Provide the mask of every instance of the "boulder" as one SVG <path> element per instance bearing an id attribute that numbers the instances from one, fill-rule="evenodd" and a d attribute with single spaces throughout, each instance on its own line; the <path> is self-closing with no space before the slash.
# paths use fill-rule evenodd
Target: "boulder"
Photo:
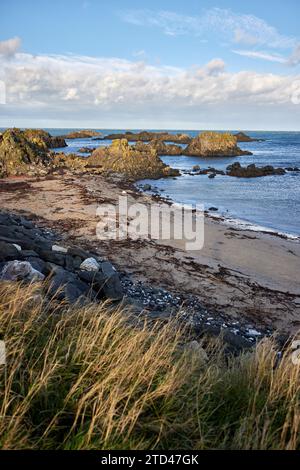
<path id="1" fill-rule="evenodd" d="M 139 142 L 135 145 L 132 147 L 136 149 L 136 150 L 144 152 L 148 150 L 149 148 L 150 147 L 156 150 L 156 151 L 158 155 L 162 155 L 175 156 L 182 155 L 182 147 L 179 146 L 175 144 L 167 144 L 163 141 L 158 139 L 153 139 L 155 140 L 152 140 L 147 144 L 143 142 Z"/>
<path id="2" fill-rule="evenodd" d="M 90 271 L 95 272 L 99 271 L 100 267 L 99 263 L 97 262 L 95 258 L 90 257 L 86 259 L 81 263 L 79 268 L 84 271 Z"/>
<path id="3" fill-rule="evenodd" d="M 106 297 L 110 299 L 117 300 L 122 299 L 123 295 L 123 289 L 120 281 L 119 276 L 116 270 L 110 262 L 106 261 L 101 263 L 101 270 L 104 275 L 105 279 L 105 283 L 103 287 L 103 291 Z"/>
<path id="4" fill-rule="evenodd" d="M 40 171 L 45 171 L 45 168 L 50 165 L 50 160 L 46 144 L 41 140 L 35 141 L 28 139 L 24 133 L 18 129 L 7 129 L 2 135 L 0 139 L 0 177 L 15 175 L 37 173 Z"/>
<path id="5" fill-rule="evenodd" d="M 244 155 L 251 155 L 251 152 L 241 150 L 237 145 L 237 141 L 235 137 L 231 134 L 227 133 L 207 132 L 203 132 L 193 139 L 183 152 L 184 155 L 194 156 L 209 157 L 222 157 Z"/>
<path id="6" fill-rule="evenodd" d="M 251 164 L 246 167 L 242 167 L 239 162 L 236 162 L 226 168 L 226 174 L 229 176 L 239 177 L 246 178 L 255 177 L 259 177 L 271 175 L 284 175 L 286 171 L 282 168 L 275 168 L 272 166 L 256 167 L 256 164 Z"/>
<path id="7" fill-rule="evenodd" d="M 236 136 L 237 142 L 257 142 L 265 140 L 263 139 L 259 139 L 253 138 L 249 136 L 243 132 L 238 132 L 240 133 L 234 134 L 235 138 Z"/>
<path id="8" fill-rule="evenodd" d="M 126 139 L 119 140 L 114 140 L 110 147 L 100 147 L 93 152 L 91 156 L 85 159 L 88 166 L 99 166 L 106 172 L 120 173 L 129 179 L 133 181 L 146 178 L 157 179 L 163 177 L 176 176 L 180 174 L 178 170 L 172 169 L 168 166 L 164 164 L 158 156 L 156 150 L 147 146 L 147 149 L 142 151 L 131 147 Z"/>
<path id="9" fill-rule="evenodd" d="M 4 266 L 0 275 L 0 280 L 13 281 L 36 282 L 43 281 L 45 277 L 42 273 L 33 268 L 31 264 L 27 261 L 20 261 L 14 260 L 16 261 L 10 261 Z"/>
<path id="10" fill-rule="evenodd" d="M 51 269 L 49 284 L 49 294 L 59 300 L 65 300 L 68 302 L 73 303 L 77 301 L 81 298 L 86 297 L 89 293 L 89 287 L 85 283 L 78 279 L 76 275 L 67 271 L 60 267 L 52 264 L 48 264 L 48 269 Z"/>
<path id="11" fill-rule="evenodd" d="M 14 260 L 19 257 L 20 253 L 20 251 L 16 248 L 15 244 L 11 243 L 3 242 L 5 241 L 0 241 L 0 261 L 3 261 Z"/>
<path id="12" fill-rule="evenodd" d="M 77 152 L 80 153 L 92 153 L 95 149 L 96 151 L 96 147 L 91 148 L 89 147 L 83 147 L 79 148 Z"/>

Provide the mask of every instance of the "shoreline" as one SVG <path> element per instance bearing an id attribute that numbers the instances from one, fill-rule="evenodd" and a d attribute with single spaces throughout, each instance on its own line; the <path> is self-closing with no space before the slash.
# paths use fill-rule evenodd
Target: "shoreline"
<path id="1" fill-rule="evenodd" d="M 204 210 L 204 216 L 212 220 L 217 221 L 235 230 L 246 231 L 271 235 L 298 243 L 300 242 L 300 235 L 282 231 L 268 227 L 240 218 L 231 216 L 227 216 L 221 212 L 216 211 Z M 194 206 L 192 205 L 176 201 L 169 196 L 164 196 L 164 192 L 158 189 L 150 190 L 143 190 L 142 188 L 144 179 L 134 183 L 134 186 L 143 194 L 153 196 L 162 202 L 170 205 Z M 194 207 L 192 210 L 198 211 Z M 156 180 L 148 180 L 152 182 Z"/>
<path id="2" fill-rule="evenodd" d="M 172 204 L 159 195 L 148 195 L 142 192 L 131 183 L 119 179 L 107 178 L 100 175 L 75 175 L 67 171 L 62 174 L 53 175 L 49 178 L 37 178 L 21 177 L 2 180 L 0 189 L 3 210 L 19 212 L 34 217 L 37 222 L 47 228 L 55 230 L 61 234 L 63 240 L 100 250 L 120 271 L 124 273 L 135 283 L 141 282 L 154 288 L 166 289 L 175 295 L 182 294 L 187 298 L 191 296 L 198 299 L 199 303 L 209 312 L 213 311 L 218 318 L 227 317 L 233 322 L 239 321 L 257 328 L 277 329 L 282 332 L 293 333 L 300 328 L 300 287 L 297 281 L 300 263 L 300 247 L 298 243 L 269 233 L 254 232 L 249 230 L 240 230 L 227 226 L 209 215 L 205 217 L 205 245 L 201 252 L 185 252 L 180 241 L 129 240 L 98 242 L 95 231 L 97 221 L 96 208 L 102 204 L 116 204 L 119 196 L 126 192 L 130 203 L 139 202 L 146 204 Z"/>

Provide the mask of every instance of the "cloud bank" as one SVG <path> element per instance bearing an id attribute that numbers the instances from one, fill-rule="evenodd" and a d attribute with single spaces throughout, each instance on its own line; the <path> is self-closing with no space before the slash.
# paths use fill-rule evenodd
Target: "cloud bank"
<path id="1" fill-rule="evenodd" d="M 87 122 L 109 127 L 113 124 L 118 125 L 123 121 L 123 127 L 140 123 L 162 125 L 169 127 L 203 126 L 203 122 L 214 122 L 220 127 L 220 115 L 225 128 L 230 126 L 234 119 L 239 119 L 241 127 L 245 127 L 247 113 L 257 117 L 258 113 L 274 115 L 275 109 L 282 117 L 284 112 L 290 113 L 291 108 L 299 114 L 299 107 L 292 105 L 291 97 L 300 87 L 300 75 L 280 75 L 250 71 L 228 72 L 225 63 L 220 59 L 215 59 L 204 65 L 187 69 L 164 66 L 153 66 L 140 61 L 132 61 L 115 58 L 95 58 L 83 56 L 61 55 L 42 55 L 34 56 L 23 52 L 0 58 L 0 68 L 4 71 L 7 93 L 7 104 L 1 107 L 1 125 L 6 126 L 5 119 L 9 119 L 12 115 L 36 120 L 48 118 L 63 121 L 78 120 L 78 126 L 83 126 Z"/>

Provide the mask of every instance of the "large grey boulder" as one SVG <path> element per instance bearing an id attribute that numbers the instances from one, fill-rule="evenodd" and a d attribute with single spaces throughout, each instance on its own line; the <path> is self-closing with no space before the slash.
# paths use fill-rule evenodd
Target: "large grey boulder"
<path id="1" fill-rule="evenodd" d="M 86 271 L 90 271 L 95 272 L 99 271 L 100 267 L 99 263 L 97 262 L 95 258 L 91 257 L 89 257 L 82 262 L 80 266 L 80 269 Z"/>
<path id="2" fill-rule="evenodd" d="M 113 300 L 118 300 L 122 299 L 123 295 L 123 290 L 118 273 L 111 263 L 107 261 L 101 263 L 101 270 L 105 277 L 105 282 L 103 286 L 103 291 L 106 297 Z"/>
<path id="3" fill-rule="evenodd" d="M 76 275 L 60 267 L 50 263 L 48 263 L 48 269 L 51 269 L 49 284 L 49 291 L 50 295 L 51 295 L 59 300 L 65 300 L 71 303 L 75 302 L 82 298 L 83 299 L 89 295 L 89 287 L 85 283 L 78 279 Z"/>
<path id="4" fill-rule="evenodd" d="M 32 267 L 32 265 L 27 261 L 20 261 L 14 260 L 16 261 L 10 261 L 6 263 L 1 272 L 0 276 L 0 280 L 12 281 L 16 281 L 35 282 L 43 281 L 45 277 L 42 273 Z"/>
<path id="5" fill-rule="evenodd" d="M 0 261 L 5 261 L 14 260 L 19 257 L 19 251 L 16 246 L 12 243 L 8 243 L 3 241 L 0 241 Z"/>

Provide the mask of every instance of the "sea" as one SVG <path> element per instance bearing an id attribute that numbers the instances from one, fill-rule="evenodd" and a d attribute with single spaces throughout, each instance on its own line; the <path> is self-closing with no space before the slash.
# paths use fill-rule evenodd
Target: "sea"
<path id="1" fill-rule="evenodd" d="M 266 231 L 284 234 L 291 238 L 300 239 L 300 172 L 289 172 L 284 175 L 278 175 L 254 178 L 240 178 L 218 175 L 213 179 L 209 179 L 207 175 L 192 176 L 183 173 L 179 178 L 165 178 L 153 181 L 149 180 L 144 180 L 138 183 L 148 183 L 163 195 L 178 203 L 197 205 L 204 205 L 204 209 L 208 210 L 212 207 L 216 209 L 213 213 L 215 217 L 225 218 L 226 223 L 237 227 L 260 231 Z M 181 170 L 191 170 L 196 164 L 203 168 L 212 167 L 225 170 L 227 166 L 235 162 L 239 162 L 244 166 L 254 163 L 258 166 L 272 165 L 276 167 L 300 167 L 300 132 L 276 132 L 252 131 L 242 130 L 249 136 L 264 140 L 257 142 L 241 142 L 237 144 L 243 149 L 251 151 L 253 155 L 236 157 L 216 158 L 208 158 L 184 156 L 161 156 L 162 161 L 172 167 Z M 80 147 L 93 147 L 111 144 L 110 141 L 98 141 L 87 138 L 67 141 L 68 148 L 60 149 L 65 152 L 77 152 Z M 61 135 L 77 129 L 45 129 L 53 135 Z M 186 133 L 193 137 L 197 135 L 202 130 L 179 130 L 167 131 L 173 133 Z M 95 129 L 105 135 L 116 132 L 124 132 L 129 129 Z M 160 131 L 155 129 L 143 129 L 154 131 Z M 233 134 L 239 130 L 231 130 Z M 137 128 L 130 131 L 138 132 Z"/>

